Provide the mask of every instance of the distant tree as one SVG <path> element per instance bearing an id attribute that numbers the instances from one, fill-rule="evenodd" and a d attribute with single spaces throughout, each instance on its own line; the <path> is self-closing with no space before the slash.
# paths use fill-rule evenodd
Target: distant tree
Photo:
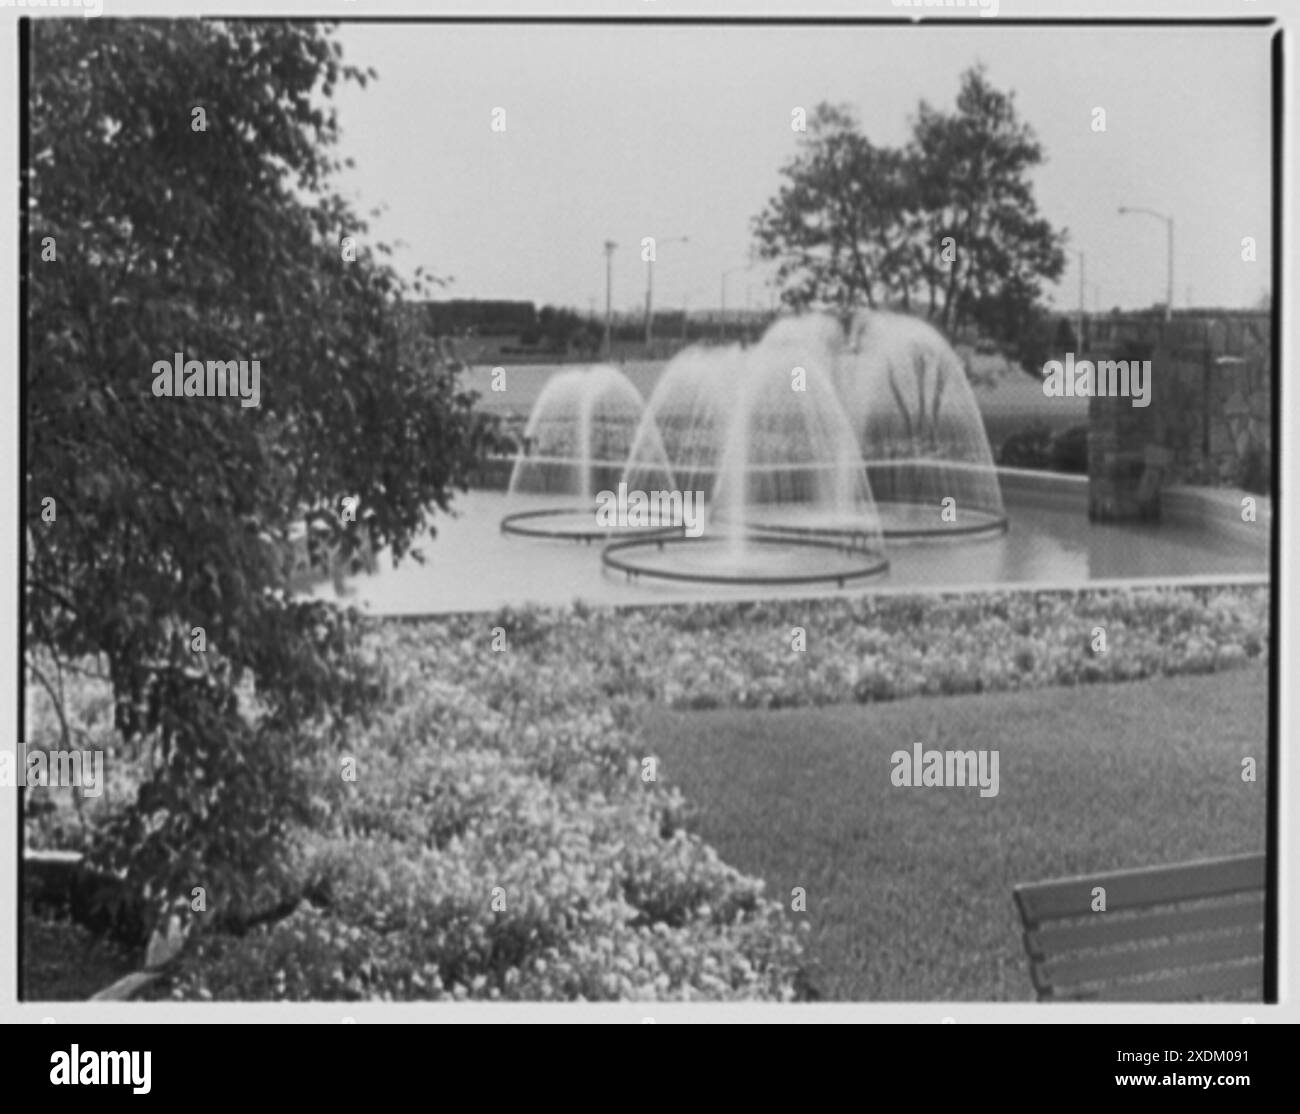
<path id="1" fill-rule="evenodd" d="M 1036 305 L 1022 318 L 1013 343 L 1007 346 L 1015 360 L 1026 374 L 1041 381 L 1044 365 L 1048 360 L 1062 357 L 1068 351 L 1078 352 L 1080 348 L 1072 319 L 1049 313 Z"/>
<path id="2" fill-rule="evenodd" d="M 1042 297 L 1042 280 L 1057 280 L 1065 267 L 1064 236 L 1039 216 L 1028 172 L 1043 161 L 1043 152 L 1031 128 L 1017 117 L 1013 95 L 994 89 L 980 66 L 964 73 L 955 112 L 943 113 L 922 102 L 915 121 L 909 152 L 919 210 L 911 224 L 918 246 L 919 278 L 925 290 L 931 315 L 949 330 L 972 320 L 997 337 L 1013 336 L 1022 315 Z M 944 242 L 951 241 L 953 260 L 943 259 Z"/>
<path id="3" fill-rule="evenodd" d="M 329 604 L 294 602 L 287 593 L 294 526 L 306 521 L 330 549 L 388 545 L 400 558 L 428 528 L 431 506 L 444 510 L 491 436 L 425 330 L 400 310 L 404 288 L 349 207 L 331 188 L 337 125 L 328 101 L 339 84 L 372 76 L 342 63 L 340 45 L 322 28 L 298 22 L 37 21 L 31 30 L 27 411 L 25 502 L 28 554 L 24 598 L 29 674 L 58 700 L 60 673 L 92 658 L 106 664 L 123 740 L 153 754 L 153 776 L 90 851 L 162 906 L 200 881 L 234 907 L 257 902 L 288 830 L 311 811 L 306 772 L 332 760 L 320 750 L 373 701 L 376 689 L 358 650 L 356 619 Z M 259 360 L 261 405 L 245 407 L 236 399 L 154 397 L 154 363 L 187 360 Z M 355 522 L 340 512 L 355 497 Z"/>
<path id="4" fill-rule="evenodd" d="M 859 130 L 850 110 L 822 103 L 813 110 L 799 154 L 781 170 L 787 181 L 754 222 L 758 257 L 779 261 L 777 280 L 784 285 L 783 300 L 792 305 L 821 305 L 845 309 L 860 304 L 876 306 L 901 285 L 900 254 L 908 250 L 902 215 L 906 185 L 904 158 L 897 152 L 875 146 Z"/>
<path id="5" fill-rule="evenodd" d="M 901 151 L 878 147 L 861 134 L 849 109 L 822 104 L 813 112 L 801 152 L 781 171 L 786 181 L 753 223 L 760 256 L 780 261 L 779 279 L 786 305 L 889 306 L 926 315 L 951 335 L 970 326 L 991 337 L 1015 343 L 1039 312 L 1043 281 L 1055 281 L 1065 269 L 1064 236 L 1038 215 L 1029 173 L 1044 157 L 1031 129 L 1018 118 L 1012 95 L 993 88 L 981 67 L 964 73 L 955 111 L 947 114 L 921 102 L 909 142 Z"/>
<path id="6" fill-rule="evenodd" d="M 582 347 L 589 338 L 587 334 L 587 324 L 581 315 L 572 309 L 547 305 L 540 308 L 537 317 L 537 334 L 539 342 L 550 351 L 562 353 L 574 347 Z"/>

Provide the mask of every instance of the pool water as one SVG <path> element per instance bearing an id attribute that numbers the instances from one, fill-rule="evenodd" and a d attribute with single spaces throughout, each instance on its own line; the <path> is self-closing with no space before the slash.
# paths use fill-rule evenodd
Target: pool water
<path id="1" fill-rule="evenodd" d="M 427 560 L 423 567 L 408 559 L 394 570 L 386 554 L 380 554 L 375 574 L 351 578 L 346 601 L 373 615 L 394 616 L 495 610 L 503 606 L 567 605 L 579 600 L 595 606 L 644 605 L 650 603 L 1004 587 L 1081 587 L 1116 582 L 1266 582 L 1269 574 L 1268 520 L 1261 521 L 1257 536 L 1241 536 L 1184 521 L 1123 525 L 1090 523 L 1078 502 L 1029 493 L 1004 492 L 1009 527 L 1006 533 L 984 538 L 955 537 L 887 544 L 888 569 L 879 575 L 844 586 L 699 584 L 628 577 L 601 565 L 601 543 L 516 537 L 501 533 L 500 519 L 520 504 L 499 491 L 477 490 L 455 497 L 456 517 L 436 517 L 437 536 L 421 544 Z M 337 598 L 328 580 L 314 590 L 320 598 Z"/>

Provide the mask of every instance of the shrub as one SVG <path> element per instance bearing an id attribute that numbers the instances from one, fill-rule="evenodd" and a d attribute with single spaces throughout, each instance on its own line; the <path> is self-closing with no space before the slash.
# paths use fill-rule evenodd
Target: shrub
<path id="1" fill-rule="evenodd" d="M 1051 436 L 1050 429 L 1044 425 L 1034 425 L 1027 429 L 1013 434 L 1005 439 L 998 455 L 998 463 L 1004 466 L 1031 469 L 1047 469 L 1050 465 L 1050 454 Z"/>
<path id="2" fill-rule="evenodd" d="M 338 803 L 330 831 L 312 835 L 302 869 L 314 893 L 285 918 L 241 935 L 205 932 L 187 949 L 165 993 L 176 998 L 321 1000 L 394 999 L 792 999 L 805 984 L 798 933 L 757 883 L 720 862 L 713 851 L 679 827 L 680 796 L 638 779 L 634 760 L 617 770 L 598 760 L 599 784 L 571 775 L 591 752 L 590 733 L 571 726 L 586 714 L 570 704 L 558 720 L 535 722 L 522 732 L 482 713 L 474 695 L 446 687 L 389 716 L 354 748 L 364 773 Z M 415 721 L 447 727 L 432 738 L 410 731 Z M 543 754 L 572 751 L 561 772 Z M 623 736 L 624 757 L 632 757 L 631 741 Z"/>
<path id="3" fill-rule="evenodd" d="M 329 606 L 290 598 L 293 537 L 304 522 L 319 561 L 350 558 L 385 545 L 401 558 L 427 533 L 434 507 L 442 511 L 492 440 L 469 395 L 402 299 L 425 290 L 403 282 L 336 187 L 334 88 L 369 76 L 343 62 L 333 31 L 321 24 L 125 20 L 33 25 L 31 108 L 30 242 L 76 243 L 55 265 L 30 270 L 28 311 L 25 618 L 29 673 L 45 655 L 63 667 L 103 658 L 123 760 L 137 763 L 137 792 L 118 815 L 88 832 L 87 852 L 105 869 L 122 870 L 160 914 L 177 906 L 187 917 L 194 878 L 226 893 L 253 894 L 251 879 L 274 873 L 297 827 L 310 819 L 303 776 L 377 696 L 374 681 L 358 652 L 359 623 Z M 155 398 L 156 366 L 183 347 L 186 361 L 241 361 L 258 370 L 257 398 Z M 215 117 L 200 135 L 178 106 L 201 104 Z M 359 245 L 355 260 L 340 257 L 347 242 Z M 231 235 L 196 234 L 197 229 L 243 230 Z"/>
<path id="4" fill-rule="evenodd" d="M 1271 462 L 1269 457 L 1257 443 L 1252 442 L 1240 460 L 1236 480 L 1237 486 L 1252 494 L 1269 494 L 1271 482 Z"/>
<path id="5" fill-rule="evenodd" d="M 1053 436 L 1049 445 L 1047 466 L 1056 471 L 1068 473 L 1088 473 L 1088 426 L 1082 425 L 1072 427 Z"/>

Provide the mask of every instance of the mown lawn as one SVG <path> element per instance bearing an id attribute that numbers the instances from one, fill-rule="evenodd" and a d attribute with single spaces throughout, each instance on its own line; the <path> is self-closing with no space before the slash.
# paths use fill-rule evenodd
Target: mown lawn
<path id="1" fill-rule="evenodd" d="M 643 730 L 646 753 L 660 757 L 660 778 L 678 786 L 694 808 L 690 826 L 731 865 L 766 880 L 768 895 L 789 902 L 793 886 L 807 890 L 807 917 L 816 984 L 830 1000 L 999 1000 L 1032 998 L 1011 891 L 1013 883 L 1072 873 L 1139 866 L 1264 849 L 1266 808 L 1267 671 L 1261 664 L 1214 675 L 1167 677 L 1138 682 L 768 711 L 730 709 L 648 713 Z M 890 784 L 890 754 L 920 741 L 929 749 L 998 749 L 1001 787 L 995 799 L 961 788 L 901 789 Z M 1242 782 L 1240 761 L 1250 755 L 1258 761 L 1257 782 Z"/>

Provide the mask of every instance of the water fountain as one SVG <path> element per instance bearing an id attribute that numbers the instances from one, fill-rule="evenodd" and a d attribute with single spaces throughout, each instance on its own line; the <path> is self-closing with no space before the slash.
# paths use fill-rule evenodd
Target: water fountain
<path id="1" fill-rule="evenodd" d="M 604 552 L 605 565 L 631 575 L 718 583 L 837 584 L 882 572 L 887 567 L 877 514 L 854 434 L 837 399 L 833 383 L 834 349 L 822 322 L 808 319 L 749 349 L 690 349 L 668 364 L 646 408 L 623 479 L 631 490 L 663 486 L 702 493 L 709 513 L 702 537 L 664 536 L 611 543 Z"/>
<path id="2" fill-rule="evenodd" d="M 1008 527 L 999 481 L 982 418 L 961 360 L 936 329 L 917 318 L 866 309 L 854 316 L 846 344 L 836 361 L 836 385 L 850 422 L 857 435 L 886 538 L 898 539 L 1001 534 Z"/>
<path id="3" fill-rule="evenodd" d="M 616 489 L 645 408 L 639 391 L 620 370 L 608 364 L 562 370 L 548 380 L 533 407 L 523 435 L 523 447 L 513 466 L 508 492 L 511 510 L 501 522 L 502 532 L 527 536 L 591 541 L 620 531 L 601 525 L 597 515 L 599 493 Z"/>
<path id="4" fill-rule="evenodd" d="M 662 488 L 701 491 L 710 505 L 714 499 L 726 427 L 730 417 L 736 385 L 744 380 L 745 351 L 736 345 L 718 349 L 690 347 L 667 364 L 647 404 L 622 476 L 630 489 L 653 490 Z"/>

